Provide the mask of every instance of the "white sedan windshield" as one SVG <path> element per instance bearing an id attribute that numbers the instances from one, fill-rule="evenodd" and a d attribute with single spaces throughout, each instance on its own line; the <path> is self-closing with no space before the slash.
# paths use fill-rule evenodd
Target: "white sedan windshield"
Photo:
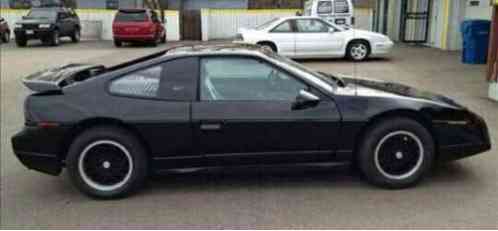
<path id="1" fill-rule="evenodd" d="M 271 20 L 260 25 L 255 27 L 254 29 L 257 30 L 263 30 L 267 28 L 271 25 L 278 20 L 279 20 L 279 18 L 275 18 Z"/>

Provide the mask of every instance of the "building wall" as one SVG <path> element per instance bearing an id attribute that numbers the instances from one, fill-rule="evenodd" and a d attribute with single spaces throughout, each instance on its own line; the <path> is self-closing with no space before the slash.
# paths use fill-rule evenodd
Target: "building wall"
<path id="1" fill-rule="evenodd" d="M 105 9 L 106 7 L 106 0 L 77 0 L 78 8 L 86 9 Z M 130 8 L 141 7 L 143 4 L 143 0 L 119 0 L 119 4 L 121 8 Z M 3 8 L 9 8 L 9 0 L 0 0 L 0 7 Z"/>
<path id="2" fill-rule="evenodd" d="M 179 10 L 180 6 L 180 1 L 183 1 L 183 9 L 188 10 L 199 10 L 203 8 L 229 9 L 247 9 L 248 0 L 168 0 L 168 9 Z"/>
<path id="3" fill-rule="evenodd" d="M 489 0 L 464 0 L 465 2 L 465 19 L 483 19 L 490 20 L 492 15 L 492 8 L 490 4 Z M 479 6 L 471 6 L 469 3 L 473 1 L 477 1 L 479 2 Z"/>

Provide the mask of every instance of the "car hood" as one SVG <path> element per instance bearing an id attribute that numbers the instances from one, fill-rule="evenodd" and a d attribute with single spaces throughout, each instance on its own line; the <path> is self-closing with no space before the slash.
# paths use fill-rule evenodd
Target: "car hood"
<path id="1" fill-rule="evenodd" d="M 381 40 L 390 40 L 388 37 L 382 34 L 375 32 L 365 30 L 357 29 L 346 29 L 341 32 L 338 33 L 341 33 L 346 34 L 353 37 L 364 37 L 376 39 Z"/>
<path id="2" fill-rule="evenodd" d="M 18 24 L 49 24 L 54 23 L 54 21 L 49 19 L 43 18 L 25 18 L 27 19 L 23 19 L 16 22 Z"/>
<path id="3" fill-rule="evenodd" d="M 353 94 L 361 96 L 378 97 L 395 97 L 404 98 L 408 100 L 414 100 L 430 102 L 430 103 L 447 106 L 454 108 L 464 109 L 464 107 L 448 97 L 438 94 L 422 90 L 398 83 L 366 78 L 354 78 L 350 76 L 338 75 L 346 83 L 345 87 L 340 89 L 338 93 L 349 94 Z"/>

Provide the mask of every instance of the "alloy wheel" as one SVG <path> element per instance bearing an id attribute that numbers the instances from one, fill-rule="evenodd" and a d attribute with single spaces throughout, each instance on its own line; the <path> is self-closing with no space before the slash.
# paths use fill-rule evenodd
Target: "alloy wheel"
<path id="1" fill-rule="evenodd" d="M 129 151 L 122 145 L 114 141 L 106 140 L 100 140 L 92 143 L 85 148 L 81 154 L 78 161 L 78 169 L 84 182 L 91 187 L 100 191 L 112 191 L 118 189 L 127 183 L 131 178 L 133 170 L 133 161 Z"/>
<path id="2" fill-rule="evenodd" d="M 368 48 L 365 44 L 361 43 L 357 43 L 352 46 L 350 52 L 351 57 L 355 60 L 361 60 L 365 59 L 368 54 Z"/>
<path id="3" fill-rule="evenodd" d="M 375 166 L 384 177 L 395 180 L 402 180 L 410 177 L 418 171 L 422 165 L 424 158 L 424 150 L 422 142 L 415 134 L 405 131 L 396 131 L 385 136 L 378 144 L 375 150 L 374 156 Z"/>

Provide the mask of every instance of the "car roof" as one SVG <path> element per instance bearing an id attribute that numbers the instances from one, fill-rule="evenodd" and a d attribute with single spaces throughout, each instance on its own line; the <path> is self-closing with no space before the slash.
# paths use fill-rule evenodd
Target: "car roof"
<path id="1" fill-rule="evenodd" d="M 190 45 L 174 47 L 168 50 L 165 54 L 165 56 L 171 56 L 176 55 L 174 56 L 199 55 L 227 54 L 240 55 L 265 55 L 267 51 L 260 47 L 260 46 L 249 44 L 226 43 L 224 44 L 202 45 Z"/>
<path id="2" fill-rule="evenodd" d="M 286 17 L 282 17 L 280 18 L 281 20 L 294 19 L 321 19 L 320 17 L 312 16 L 290 16 Z"/>

